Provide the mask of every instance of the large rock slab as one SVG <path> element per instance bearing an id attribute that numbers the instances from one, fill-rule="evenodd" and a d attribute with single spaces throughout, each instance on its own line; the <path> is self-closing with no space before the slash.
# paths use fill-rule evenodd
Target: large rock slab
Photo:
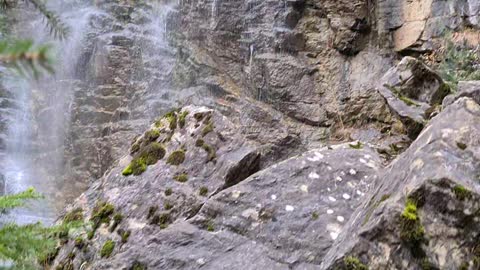
<path id="1" fill-rule="evenodd" d="M 238 185 L 225 190 L 211 198 L 192 221 L 197 224 L 211 223 L 217 230 L 237 234 L 268 248 L 268 256 L 276 261 L 281 262 L 295 268 L 298 264 L 318 265 L 343 228 L 346 221 L 362 202 L 377 179 L 377 171 L 382 165 L 378 156 L 371 148 L 355 149 L 347 143 L 330 149 L 326 148 L 309 151 L 299 156 L 294 157 L 268 168 L 250 177 Z M 252 266 L 256 262 L 249 262 Z"/>
<path id="2" fill-rule="evenodd" d="M 480 134 L 480 106 L 470 98 L 461 98 L 434 118 L 410 148 L 380 174 L 380 180 L 376 190 L 369 200 L 353 214 L 349 223 L 325 258 L 321 269 L 336 269 L 355 257 L 372 269 L 427 269 L 470 269 L 478 269 L 478 256 L 480 231 L 476 225 L 480 217 L 480 185 L 478 181 L 480 161 L 479 151 L 480 145 L 478 138 Z"/>

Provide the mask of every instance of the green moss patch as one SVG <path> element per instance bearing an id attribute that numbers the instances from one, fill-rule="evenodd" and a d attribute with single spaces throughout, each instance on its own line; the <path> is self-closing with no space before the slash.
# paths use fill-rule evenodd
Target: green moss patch
<path id="1" fill-rule="evenodd" d="M 171 188 L 167 188 L 169 189 L 166 189 L 164 193 L 166 195 L 164 196 L 169 196 L 173 194 L 173 190 Z"/>
<path id="2" fill-rule="evenodd" d="M 317 220 L 319 218 L 319 214 L 317 212 L 313 212 L 311 216 L 312 221 L 313 220 Z"/>
<path id="3" fill-rule="evenodd" d="M 152 165 L 156 163 L 164 157 L 166 153 L 165 149 L 160 143 L 152 142 L 146 146 L 133 158 L 131 162 L 122 172 L 123 176 L 134 175 L 140 175 L 147 170 L 148 165 Z"/>
<path id="4" fill-rule="evenodd" d="M 343 262 L 343 269 L 346 270 L 366 270 L 370 269 L 357 258 L 352 256 L 349 256 L 345 258 Z"/>
<path id="5" fill-rule="evenodd" d="M 212 232 L 216 231 L 215 230 L 215 226 L 213 222 L 214 221 L 209 221 L 207 224 L 207 231 Z"/>
<path id="6" fill-rule="evenodd" d="M 356 150 L 361 149 L 363 148 L 363 146 L 362 142 L 359 141 L 355 144 L 349 144 L 349 147 L 353 149 L 358 149 Z"/>
<path id="7" fill-rule="evenodd" d="M 145 140 L 151 142 L 157 140 L 160 136 L 160 131 L 157 129 L 153 129 L 148 131 L 147 131 L 144 136 Z"/>
<path id="8" fill-rule="evenodd" d="M 169 210 L 170 210 L 174 207 L 171 203 L 165 202 L 164 205 L 164 209 L 168 211 Z"/>
<path id="9" fill-rule="evenodd" d="M 179 115 L 178 119 L 178 123 L 180 128 L 183 128 L 185 126 L 186 122 L 186 118 L 189 113 L 188 111 L 184 111 Z"/>
<path id="10" fill-rule="evenodd" d="M 195 143 L 195 146 L 198 147 L 202 147 L 205 143 L 206 142 L 202 139 L 197 139 Z"/>
<path id="11" fill-rule="evenodd" d="M 207 196 L 209 191 L 207 187 L 203 186 L 202 186 L 199 191 L 199 195 L 202 196 Z"/>
<path id="12" fill-rule="evenodd" d="M 400 217 L 400 237 L 404 243 L 408 245 L 412 250 L 412 255 L 417 256 L 423 256 L 424 253 L 421 248 L 421 244 L 425 241 L 425 231 L 418 214 L 417 203 L 413 199 L 409 198 L 406 203 L 404 210 Z"/>
<path id="13" fill-rule="evenodd" d="M 117 232 L 118 234 L 121 238 L 121 243 L 123 244 L 127 242 L 128 242 L 129 237 L 131 233 L 129 230 L 127 230 L 119 229 Z"/>
<path id="14" fill-rule="evenodd" d="M 109 258 L 112 253 L 115 247 L 115 242 L 111 240 L 107 240 L 102 247 L 100 254 L 102 258 Z"/>
<path id="15" fill-rule="evenodd" d="M 135 261 L 130 268 L 132 270 L 145 270 L 148 268 L 145 265 L 137 261 Z"/>
<path id="16" fill-rule="evenodd" d="M 462 150 L 466 150 L 467 149 L 467 145 L 466 144 L 461 142 L 458 142 L 456 143 L 458 148 Z"/>
<path id="17" fill-rule="evenodd" d="M 122 215 L 119 213 L 118 213 L 114 215 L 113 219 L 113 223 L 110 228 L 110 232 L 113 232 L 121 222 L 123 219 L 123 215 Z"/>
<path id="18" fill-rule="evenodd" d="M 207 159 L 207 163 L 215 160 L 216 158 L 216 150 L 211 146 L 205 143 L 202 146 L 202 147 L 208 154 Z"/>
<path id="19" fill-rule="evenodd" d="M 186 173 L 182 173 L 177 175 L 176 175 L 173 177 L 175 181 L 179 182 L 184 183 L 188 181 L 188 175 Z"/>
<path id="20" fill-rule="evenodd" d="M 457 185 L 452 188 L 452 192 L 454 193 L 456 198 L 461 201 L 462 201 L 473 198 L 472 197 L 472 192 L 463 186 L 459 185 Z"/>
<path id="21" fill-rule="evenodd" d="M 214 130 L 214 126 L 212 121 L 210 119 L 203 128 L 201 134 L 203 138 L 205 136 Z"/>
<path id="22" fill-rule="evenodd" d="M 115 210 L 113 205 L 105 202 L 101 202 L 97 203 L 92 212 L 91 218 L 90 219 L 93 223 L 93 227 L 95 231 L 102 223 L 109 223 L 110 221 L 110 216 L 114 213 L 114 209 Z"/>
<path id="23" fill-rule="evenodd" d="M 146 161 L 144 159 L 138 158 L 134 158 L 128 166 L 122 171 L 122 175 L 127 176 L 134 174 L 132 175 L 140 175 L 144 172 L 146 171 L 147 167 Z"/>
<path id="24" fill-rule="evenodd" d="M 170 155 L 167 160 L 167 164 L 173 165 L 177 166 L 183 163 L 185 159 L 185 151 L 183 150 L 177 150 L 173 152 Z"/>
<path id="25" fill-rule="evenodd" d="M 66 214 L 63 220 L 64 223 L 69 223 L 77 221 L 79 221 L 83 220 L 83 212 L 82 208 L 76 208 Z"/>
<path id="26" fill-rule="evenodd" d="M 75 237 L 74 243 L 75 247 L 81 250 L 85 246 L 85 242 L 83 238 L 81 237 L 77 237 L 76 239 Z"/>

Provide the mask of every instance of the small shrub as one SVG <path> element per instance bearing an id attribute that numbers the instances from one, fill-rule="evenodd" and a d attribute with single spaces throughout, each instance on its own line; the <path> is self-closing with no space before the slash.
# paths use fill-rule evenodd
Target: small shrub
<path id="1" fill-rule="evenodd" d="M 185 159 L 185 151 L 183 150 L 177 150 L 173 152 L 170 155 L 167 160 L 167 164 L 173 165 L 177 166 L 183 163 Z"/>
<path id="2" fill-rule="evenodd" d="M 174 180 L 178 181 L 179 182 L 184 183 L 188 181 L 188 175 L 185 173 L 181 173 L 183 174 L 179 174 L 175 176 L 174 175 Z"/>
<path id="3" fill-rule="evenodd" d="M 156 162 L 164 157 L 166 153 L 165 148 L 159 143 L 153 142 L 155 143 L 151 143 L 144 148 L 139 155 L 138 158 L 142 159 L 148 165 L 152 165 L 156 163 Z"/>
<path id="4" fill-rule="evenodd" d="M 173 110 L 165 115 L 164 118 L 168 120 L 170 130 L 175 130 L 177 126 L 177 117 L 176 110 Z"/>
<path id="5" fill-rule="evenodd" d="M 202 196 L 206 196 L 208 195 L 208 191 L 209 191 L 207 187 L 203 186 L 202 186 L 199 191 L 199 195 Z"/>
<path id="6" fill-rule="evenodd" d="M 109 223 L 110 221 L 110 216 L 113 214 L 114 210 L 114 206 L 111 204 L 104 202 L 100 202 L 98 203 L 97 203 L 92 212 L 92 214 L 90 220 L 94 222 L 93 227 L 95 231 L 98 227 L 99 227 L 101 223 Z"/>
<path id="7" fill-rule="evenodd" d="M 173 207 L 173 205 L 167 202 L 165 203 L 164 204 L 164 209 L 167 210 L 171 210 Z"/>
<path id="8" fill-rule="evenodd" d="M 165 196 L 169 196 L 173 194 L 173 190 L 170 188 L 169 188 L 165 190 Z"/>
<path id="9" fill-rule="evenodd" d="M 115 247 L 115 242 L 111 240 L 107 240 L 104 244 L 100 252 L 100 254 L 102 258 L 106 258 L 110 257 L 110 256 L 113 251 Z"/>

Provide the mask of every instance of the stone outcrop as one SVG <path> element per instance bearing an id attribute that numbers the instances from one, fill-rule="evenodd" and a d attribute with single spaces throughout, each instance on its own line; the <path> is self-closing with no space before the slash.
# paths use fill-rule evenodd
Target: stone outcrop
<path id="1" fill-rule="evenodd" d="M 372 269 L 423 269 L 427 266 L 431 269 L 478 269 L 478 240 L 479 232 L 475 225 L 479 211 L 478 198 L 479 194 L 478 177 L 478 135 L 480 131 L 480 106 L 470 98 L 461 98 L 433 119 L 408 150 L 380 174 L 380 180 L 372 195 L 353 215 L 346 228 L 339 237 L 323 263 L 321 269 L 334 269 L 345 263 L 344 258 L 355 256 Z"/>

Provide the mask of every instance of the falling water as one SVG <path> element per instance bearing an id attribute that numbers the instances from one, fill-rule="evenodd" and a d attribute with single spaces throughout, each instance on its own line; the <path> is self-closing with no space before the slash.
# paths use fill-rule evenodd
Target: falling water
<path id="1" fill-rule="evenodd" d="M 39 80 L 31 80 L 17 76 L 5 76 L 1 83 L 11 98 L 13 104 L 3 116 L 7 118 L 7 127 L 4 135 L 5 149 L 0 157 L 4 165 L 3 174 L 5 189 L 5 193 L 10 194 L 20 192 L 30 187 L 34 187 L 37 191 L 45 195 L 45 199 L 33 202 L 25 209 L 15 211 L 2 219 L 12 220 L 18 223 L 27 223 L 41 221 L 48 224 L 54 220 L 58 211 L 64 205 L 64 194 L 59 194 L 57 186 L 65 180 L 60 177 L 65 173 L 64 150 L 66 135 L 68 129 L 70 105 L 72 101 L 72 88 L 75 84 L 75 64 L 78 60 L 80 47 L 88 27 L 88 22 L 91 16 L 98 12 L 95 8 L 84 5 L 56 5 L 52 3 L 70 29 L 68 39 L 64 41 L 53 41 L 46 30 L 40 30 L 38 26 L 43 24 L 42 19 L 30 19 L 31 14 L 23 14 L 25 20 L 18 35 L 32 39 L 38 44 L 51 43 L 56 57 L 55 62 L 56 75 L 46 76 Z"/>

